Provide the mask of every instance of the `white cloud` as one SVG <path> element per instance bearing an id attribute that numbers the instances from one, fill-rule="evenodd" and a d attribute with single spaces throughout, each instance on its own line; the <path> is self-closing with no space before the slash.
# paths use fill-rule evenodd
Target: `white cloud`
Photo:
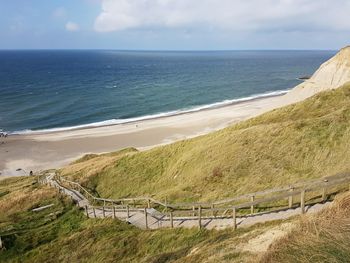
<path id="1" fill-rule="evenodd" d="M 66 23 L 65 27 L 67 31 L 79 31 L 80 28 L 78 24 L 73 22 L 70 22 L 70 21 Z"/>
<path id="2" fill-rule="evenodd" d="M 350 30 L 350 23 L 348 18 L 350 11 L 350 1 L 346 0 L 324 0 L 320 1 L 312 0 L 102 0 L 102 10 L 96 19 L 94 26 L 95 30 L 103 32 L 123 30 L 131 28 L 168 27 L 201 27 L 210 28 L 214 27 L 232 30 L 298 30 L 302 31 L 313 30 Z"/>

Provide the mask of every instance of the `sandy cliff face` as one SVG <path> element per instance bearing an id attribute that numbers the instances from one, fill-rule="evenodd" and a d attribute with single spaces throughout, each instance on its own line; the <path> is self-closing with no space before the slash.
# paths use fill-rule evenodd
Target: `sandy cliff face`
<path id="1" fill-rule="evenodd" d="M 349 46 L 342 49 L 332 58 L 323 64 L 321 66 L 314 74 L 310 80 L 319 85 L 327 89 L 332 88 L 336 88 L 344 84 L 350 80 L 350 46 Z"/>
<path id="2" fill-rule="evenodd" d="M 329 60 L 322 64 L 318 70 L 314 73 L 312 77 L 294 88 L 287 94 L 285 96 L 286 99 L 291 102 L 296 102 L 302 100 L 315 94 L 321 91 L 337 88 L 350 81 L 350 46 L 347 46 L 339 51 L 336 55 Z"/>

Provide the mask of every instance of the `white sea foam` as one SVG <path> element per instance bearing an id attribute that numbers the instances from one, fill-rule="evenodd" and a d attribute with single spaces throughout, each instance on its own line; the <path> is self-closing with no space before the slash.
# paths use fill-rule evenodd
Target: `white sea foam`
<path id="1" fill-rule="evenodd" d="M 172 116 L 183 114 L 196 112 L 209 109 L 218 108 L 234 104 L 243 102 L 247 102 L 258 99 L 271 97 L 283 95 L 289 92 L 289 90 L 280 90 L 276 91 L 270 92 L 260 94 L 252 95 L 251 96 L 237 99 L 227 100 L 210 104 L 184 109 L 173 111 L 166 112 L 150 115 L 125 119 L 114 119 L 97 122 L 86 124 L 67 127 L 55 128 L 44 129 L 38 130 L 24 130 L 11 132 L 10 134 L 22 135 L 27 134 L 37 134 L 57 132 L 74 130 L 79 129 L 91 128 L 122 124 L 136 122 L 140 121 Z"/>

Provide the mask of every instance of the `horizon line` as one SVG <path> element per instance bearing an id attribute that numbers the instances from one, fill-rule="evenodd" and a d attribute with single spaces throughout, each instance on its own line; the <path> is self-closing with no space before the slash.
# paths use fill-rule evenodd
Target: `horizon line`
<path id="1" fill-rule="evenodd" d="M 336 51 L 340 49 L 297 49 L 299 48 L 293 49 L 124 49 L 102 48 L 0 48 L 0 51 L 112 51 L 135 52 L 219 52 L 242 51 Z"/>

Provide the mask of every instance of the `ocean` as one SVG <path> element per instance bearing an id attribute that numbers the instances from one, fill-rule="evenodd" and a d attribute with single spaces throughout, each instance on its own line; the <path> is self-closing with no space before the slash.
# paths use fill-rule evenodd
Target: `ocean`
<path id="1" fill-rule="evenodd" d="M 300 83 L 299 77 L 310 75 L 325 61 L 334 55 L 336 51 L 193 51 L 147 51 L 75 50 L 12 50 L 8 51 L 2 50 L 0 54 L 0 130 L 12 133 L 25 133 L 71 129 L 78 127 L 100 126 L 175 114 L 223 105 L 242 100 L 246 100 L 283 93 Z"/>

